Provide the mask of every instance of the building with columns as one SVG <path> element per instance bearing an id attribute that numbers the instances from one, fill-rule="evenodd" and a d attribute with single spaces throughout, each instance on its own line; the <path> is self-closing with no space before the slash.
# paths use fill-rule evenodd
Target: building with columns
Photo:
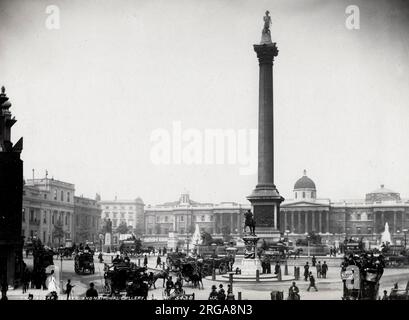
<path id="1" fill-rule="evenodd" d="M 409 228 L 409 200 L 401 199 L 400 194 L 386 188 L 383 184 L 377 189 L 366 194 L 365 199 L 333 201 L 329 199 L 322 199 L 317 197 L 317 191 L 315 183 L 307 175 L 304 169 L 304 175 L 296 181 L 293 191 L 293 199 L 286 200 L 281 206 L 280 218 L 281 222 L 280 232 L 290 234 L 290 237 L 299 238 L 305 237 L 305 233 L 314 231 L 328 238 L 342 239 L 346 237 L 362 237 L 369 241 L 379 241 L 380 236 L 384 229 L 387 221 L 393 239 L 402 239 Z"/>
<path id="2" fill-rule="evenodd" d="M 246 205 L 242 205 L 234 202 L 224 202 L 217 204 L 197 202 L 191 199 L 188 193 L 182 193 L 178 201 L 168 202 L 160 205 L 146 206 L 145 211 L 145 233 L 144 238 L 146 242 L 159 242 L 165 244 L 170 232 L 175 232 L 180 239 L 185 239 L 193 234 L 197 223 L 201 231 L 206 231 L 216 238 L 227 234 L 238 237 L 242 234 L 244 222 L 244 212 L 250 208 L 250 204 Z"/>
<path id="3" fill-rule="evenodd" d="M 24 187 L 23 194 L 22 231 L 22 235 L 27 239 L 36 236 L 44 243 L 48 245 L 56 245 L 60 240 L 63 244 L 66 239 L 73 239 L 74 233 L 74 226 L 73 222 L 74 212 L 74 198 L 75 188 L 74 184 L 69 183 L 53 179 L 49 179 L 46 174 L 46 177 L 41 179 L 27 179 Z M 58 222 L 62 224 L 64 232 L 65 233 L 63 239 L 58 239 L 53 236 L 55 226 Z"/>
<path id="4" fill-rule="evenodd" d="M 26 240 L 36 236 L 46 245 L 55 247 L 61 244 L 65 244 L 66 240 L 70 240 L 76 243 L 87 240 L 90 241 L 98 241 L 98 234 L 100 227 L 101 211 L 99 199 L 93 199 L 75 196 L 75 185 L 70 183 L 54 179 L 54 178 L 49 179 L 47 173 L 44 178 L 26 180 L 23 189 L 22 226 L 22 235 Z M 55 237 L 54 231 L 57 224 L 61 224 L 64 232 L 63 238 L 59 239 Z"/>

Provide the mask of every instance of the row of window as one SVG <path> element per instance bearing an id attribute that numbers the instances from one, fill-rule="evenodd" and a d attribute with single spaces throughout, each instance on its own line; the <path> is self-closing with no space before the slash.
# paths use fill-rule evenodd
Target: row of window
<path id="1" fill-rule="evenodd" d="M 128 212 L 128 217 L 130 218 L 134 218 L 132 217 L 136 214 L 132 212 Z M 118 219 L 118 214 L 117 212 L 113 212 L 112 215 L 112 217 L 116 219 L 117 217 Z M 125 218 L 125 214 L 127 213 L 124 212 L 120 212 L 120 216 L 123 220 Z M 105 218 L 109 218 L 110 216 L 110 212 L 105 212 Z"/>
<path id="2" fill-rule="evenodd" d="M 70 212 L 66 212 L 64 216 L 64 212 L 60 212 L 54 211 L 53 211 L 52 215 L 50 211 L 43 211 L 42 216 L 42 220 L 43 224 L 47 224 L 47 213 L 51 214 L 51 222 L 53 224 L 59 221 L 66 225 L 70 225 Z M 29 223 L 38 224 L 40 223 L 41 215 L 38 211 L 36 213 L 34 209 L 30 209 L 29 212 Z M 22 208 L 22 221 L 26 223 L 26 208 Z"/>
<path id="3" fill-rule="evenodd" d="M 64 194 L 64 192 L 62 189 L 60 192 L 60 201 L 64 201 L 64 199 L 66 199 L 66 202 L 71 202 L 71 196 L 70 192 L 66 192 L 66 194 Z M 58 191 L 55 189 L 53 193 L 53 200 L 58 201 Z M 47 194 L 44 194 L 44 199 L 47 199 Z M 63 196 L 65 195 L 65 197 Z"/>
<path id="4" fill-rule="evenodd" d="M 315 198 L 315 191 L 311 191 L 311 198 Z M 302 198 L 306 198 L 306 193 L 304 190 L 302 193 Z M 295 199 L 297 199 L 298 193 L 299 192 L 295 192 Z"/>
<path id="5" fill-rule="evenodd" d="M 156 221 L 157 223 L 161 222 L 161 220 L 166 223 L 167 222 L 173 222 L 173 217 L 166 216 L 156 216 Z M 204 222 L 206 221 L 206 217 L 207 216 L 203 215 L 199 217 L 197 216 L 193 216 L 193 221 L 199 221 Z M 179 216 L 179 220 L 180 222 L 184 222 L 185 221 L 184 216 Z M 213 216 L 211 215 L 207 217 L 209 217 L 209 221 L 213 221 Z M 151 222 L 153 222 L 153 220 L 151 220 L 155 218 L 151 217 L 153 218 L 148 220 Z M 177 219 L 177 215 L 175 218 Z M 162 219 L 160 218 L 162 217 Z"/>
<path id="6" fill-rule="evenodd" d="M 99 227 L 98 218 L 94 216 L 85 215 L 79 216 L 77 214 L 76 219 L 76 226 L 79 226 L 80 224 L 86 227 L 100 228 Z M 81 216 L 81 220 L 80 218 Z"/>
<path id="7" fill-rule="evenodd" d="M 117 209 L 117 206 L 113 206 L 112 208 L 109 206 L 105 206 L 105 209 L 108 210 L 112 209 L 115 210 Z M 122 210 L 126 210 L 125 206 L 120 206 L 119 209 Z M 130 210 L 134 210 L 134 207 L 133 206 L 129 206 L 128 209 Z"/>

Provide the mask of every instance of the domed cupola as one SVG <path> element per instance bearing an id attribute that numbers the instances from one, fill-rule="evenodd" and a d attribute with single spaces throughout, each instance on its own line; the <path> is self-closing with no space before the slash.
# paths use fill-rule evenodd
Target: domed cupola
<path id="1" fill-rule="evenodd" d="M 304 168 L 303 176 L 299 179 L 296 182 L 294 186 L 294 196 L 295 200 L 301 201 L 303 200 L 312 201 L 316 199 L 316 188 L 315 183 L 306 175 L 306 171 Z"/>

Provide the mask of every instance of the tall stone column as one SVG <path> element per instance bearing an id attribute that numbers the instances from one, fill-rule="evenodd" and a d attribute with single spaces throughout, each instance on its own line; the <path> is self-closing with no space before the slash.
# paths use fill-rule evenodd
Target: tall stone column
<path id="1" fill-rule="evenodd" d="M 290 231 L 291 233 L 295 233 L 294 220 L 294 211 L 292 211 L 291 214 L 291 227 Z"/>
<path id="2" fill-rule="evenodd" d="M 393 233 L 396 233 L 397 229 L 397 213 L 398 212 L 394 211 L 394 220 Z"/>
<path id="3" fill-rule="evenodd" d="M 257 55 L 259 66 L 259 99 L 258 132 L 258 182 L 253 192 L 247 199 L 251 202 L 256 223 L 256 233 L 263 238 L 272 238 L 276 239 L 280 237 L 280 223 L 279 219 L 280 205 L 284 199 L 279 193 L 274 183 L 274 126 L 273 103 L 273 62 L 278 53 L 277 45 L 271 41 L 269 26 L 265 24 L 262 34 L 262 42 L 253 46 Z M 264 21 L 270 21 L 267 11 Z"/>
<path id="4" fill-rule="evenodd" d="M 327 220 L 327 224 L 326 228 L 328 233 L 330 232 L 330 221 L 329 216 L 330 212 L 328 211 L 326 215 Z"/>
<path id="5" fill-rule="evenodd" d="M 301 234 L 302 233 L 301 224 L 301 211 L 297 211 L 298 221 L 298 228 L 297 233 Z"/>
<path id="6" fill-rule="evenodd" d="M 308 233 L 308 212 L 306 211 L 304 211 L 305 225 L 305 233 Z"/>
<path id="7" fill-rule="evenodd" d="M 322 224 L 322 213 L 323 212 L 319 211 L 319 232 L 322 233 L 323 233 Z"/>
<path id="8" fill-rule="evenodd" d="M 312 219 L 312 226 L 311 231 L 318 231 L 316 230 L 315 217 L 315 211 L 309 211 L 310 215 L 311 213 Z"/>

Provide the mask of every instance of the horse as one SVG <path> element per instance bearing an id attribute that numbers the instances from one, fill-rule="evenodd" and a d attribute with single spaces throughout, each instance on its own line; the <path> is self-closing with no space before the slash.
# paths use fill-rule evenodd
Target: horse
<path id="1" fill-rule="evenodd" d="M 156 288 L 155 284 L 158 279 L 163 279 L 163 288 L 165 285 L 165 280 L 168 280 L 169 276 L 169 270 L 163 270 L 153 274 L 153 272 L 150 273 L 149 282 L 149 288 L 153 285 L 155 290 Z"/>
<path id="2" fill-rule="evenodd" d="M 247 212 L 245 215 L 245 221 L 244 232 L 246 232 L 246 228 L 249 227 L 250 231 L 250 234 L 254 235 L 255 233 L 255 228 L 256 224 L 252 214 L 250 213 L 252 212 Z"/>
<path id="3" fill-rule="evenodd" d="M 294 256 L 294 261 L 298 256 L 298 258 L 300 257 L 300 253 L 304 251 L 302 250 L 304 249 L 298 248 L 294 250 L 288 250 L 287 253 L 287 259 L 289 259 L 293 254 Z"/>

